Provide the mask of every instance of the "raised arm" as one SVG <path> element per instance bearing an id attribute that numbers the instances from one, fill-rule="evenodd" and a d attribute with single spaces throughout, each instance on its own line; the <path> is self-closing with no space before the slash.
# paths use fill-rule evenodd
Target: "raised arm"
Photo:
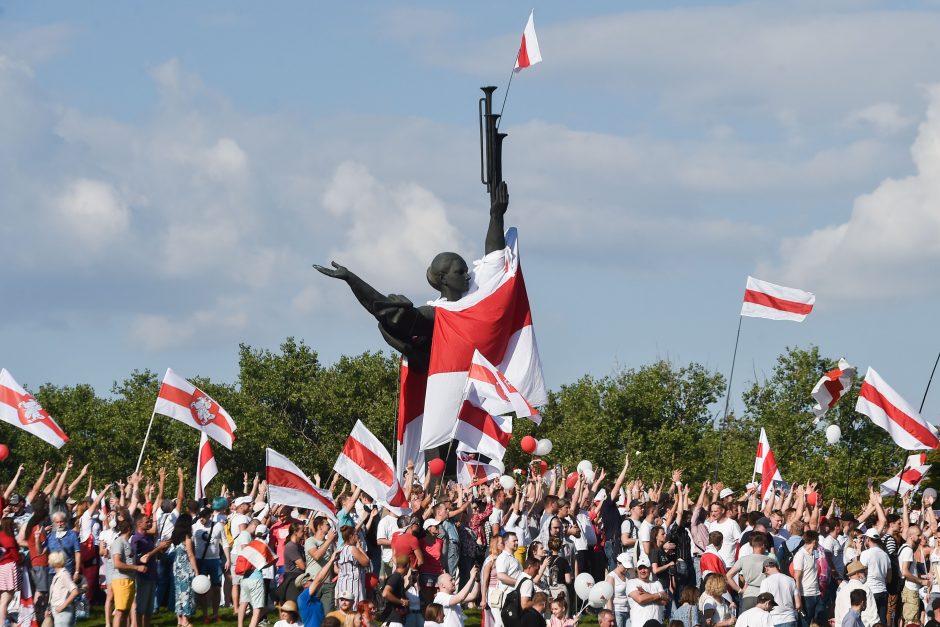
<path id="1" fill-rule="evenodd" d="M 7 487 L 3 495 L 4 501 L 8 501 L 11 496 L 12 496 L 25 468 L 23 464 L 20 464 L 15 474 L 10 483 Z"/>
<path id="2" fill-rule="evenodd" d="M 91 464 L 86 464 L 81 470 L 78 475 L 68 486 L 67 495 L 71 495 L 77 489 L 79 484 L 86 475 L 87 475 L 89 466 Z"/>
<path id="3" fill-rule="evenodd" d="M 183 513 L 183 509 L 185 480 L 185 475 L 182 467 L 178 467 L 177 472 L 178 484 L 178 488 L 176 500 L 176 508 L 178 513 Z"/>
<path id="4" fill-rule="evenodd" d="M 610 494 L 612 500 L 616 500 L 617 496 L 618 495 L 626 476 L 627 471 L 629 466 L 629 452 L 625 456 L 624 464 L 622 470 L 617 479 L 614 485 Z"/>
<path id="5" fill-rule="evenodd" d="M 50 469 L 48 462 L 44 462 L 42 471 L 26 497 L 27 502 L 32 503 L 41 490 L 43 482 Z"/>
<path id="6" fill-rule="evenodd" d="M 490 215 L 490 219 L 486 236 L 485 249 L 486 254 L 504 249 L 506 246 L 504 228 L 504 216 L 508 206 L 509 199 L 508 188 L 505 182 L 501 182 L 496 189 L 495 195 L 491 200 Z"/>

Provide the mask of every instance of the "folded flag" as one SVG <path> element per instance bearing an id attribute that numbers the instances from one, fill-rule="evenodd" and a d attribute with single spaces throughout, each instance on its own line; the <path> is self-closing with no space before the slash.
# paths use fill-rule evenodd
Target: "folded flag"
<path id="1" fill-rule="evenodd" d="M 69 439 L 65 433 L 40 404 L 17 383 L 6 369 L 0 369 L 0 419 L 12 425 L 36 436 L 57 448 L 61 448 Z"/>
<path id="2" fill-rule="evenodd" d="M 268 545 L 263 540 L 255 539 L 250 542 L 242 548 L 237 558 L 235 566 L 235 574 L 243 576 L 250 573 L 255 570 L 261 570 L 272 564 L 276 561 L 276 556 Z"/>
<path id="3" fill-rule="evenodd" d="M 855 410 L 867 416 L 877 425 L 887 431 L 897 445 L 906 450 L 934 450 L 940 447 L 940 440 L 937 429 L 921 417 L 915 409 L 882 379 L 874 369 L 869 367 L 859 393 Z"/>
<path id="4" fill-rule="evenodd" d="M 829 409 L 833 408 L 841 397 L 852 388 L 856 374 L 856 368 L 850 365 L 844 358 L 840 358 L 838 367 L 824 374 L 811 391 L 811 396 L 818 402 L 813 408 L 817 423 L 826 413 Z"/>
<path id="5" fill-rule="evenodd" d="M 514 69 L 517 72 L 525 68 L 529 67 L 542 61 L 539 45 L 534 25 L 534 8 L 529 17 L 524 31 L 520 48 L 517 57 Z"/>
<path id="6" fill-rule="evenodd" d="M 794 288 L 784 287 L 748 276 L 747 280 L 743 303 L 740 315 L 745 316 L 779 320 L 802 321 L 812 311 L 815 301 L 815 294 Z"/>
<path id="7" fill-rule="evenodd" d="M 335 503 L 331 493 L 327 490 L 318 488 L 301 470 L 286 457 L 268 447 L 266 451 L 266 479 L 268 487 L 268 499 L 270 504 L 279 504 L 319 511 L 334 523 L 338 522 L 336 516 L 337 512 Z"/>
<path id="8" fill-rule="evenodd" d="M 206 497 L 206 487 L 209 483 L 218 473 L 217 465 L 206 432 L 201 432 L 200 441 L 197 454 L 197 462 L 195 484 L 195 496 L 196 500 L 200 500 Z"/>
<path id="9" fill-rule="evenodd" d="M 782 477 L 780 473 L 772 451 L 769 442 L 765 429 L 762 427 L 761 429 L 755 462 L 754 473 L 761 475 L 760 496 L 762 502 L 772 486 L 774 481 L 782 481 Z"/>
<path id="10" fill-rule="evenodd" d="M 201 431 L 230 450 L 234 441 L 235 423 L 229 414 L 209 396 L 173 371 L 168 369 L 163 380 L 154 409 L 155 413 L 170 417 Z"/>

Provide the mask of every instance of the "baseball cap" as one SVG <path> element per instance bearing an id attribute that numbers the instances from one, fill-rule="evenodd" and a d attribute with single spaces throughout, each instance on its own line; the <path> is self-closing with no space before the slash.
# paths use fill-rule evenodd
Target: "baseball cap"
<path id="1" fill-rule="evenodd" d="M 770 602 L 772 608 L 777 605 L 777 604 L 772 594 L 768 592 L 765 592 L 758 595 L 757 600 L 758 604 L 766 602 Z"/>
<path id="2" fill-rule="evenodd" d="M 10 505 L 17 505 L 21 503 L 23 499 L 19 494 L 13 494 L 9 499 L 9 501 L 8 501 Z"/>
<path id="3" fill-rule="evenodd" d="M 632 499 L 629 503 L 629 509 L 642 505 L 642 502 L 638 499 Z"/>
<path id="4" fill-rule="evenodd" d="M 251 497 L 247 496 L 243 496 L 235 499 L 233 505 L 236 507 L 243 505 L 252 503 Z"/>
<path id="5" fill-rule="evenodd" d="M 428 518 L 430 519 L 425 520 L 423 524 L 423 528 L 426 530 L 433 526 L 437 526 L 441 525 L 439 521 L 433 518 Z"/>
<path id="6" fill-rule="evenodd" d="M 779 569 L 779 564 L 776 558 L 774 557 L 769 557 L 763 561 L 763 567 L 771 566 L 778 567 Z"/>
<path id="7" fill-rule="evenodd" d="M 721 490 L 719 494 L 719 498 L 723 499 L 725 498 L 733 495 L 733 490 L 729 488 L 725 488 Z"/>
<path id="8" fill-rule="evenodd" d="M 869 528 L 864 535 L 869 538 L 876 540 L 880 540 L 881 536 L 877 530 L 873 528 Z"/>
<path id="9" fill-rule="evenodd" d="M 633 555 L 628 552 L 623 552 L 618 555 L 616 559 L 621 565 L 628 569 L 633 567 Z"/>
<path id="10" fill-rule="evenodd" d="M 258 524 L 255 530 L 255 535 L 258 536 L 262 536 L 267 534 L 268 530 L 267 526 L 263 524 Z"/>
<path id="11" fill-rule="evenodd" d="M 761 525 L 768 529 L 772 528 L 772 523 L 770 519 L 766 517 L 761 517 L 761 518 L 757 520 L 755 524 L 757 525 Z"/>
<path id="12" fill-rule="evenodd" d="M 646 555 L 642 555 L 637 561 L 636 568 L 642 568 L 640 567 L 650 568 L 650 560 Z"/>

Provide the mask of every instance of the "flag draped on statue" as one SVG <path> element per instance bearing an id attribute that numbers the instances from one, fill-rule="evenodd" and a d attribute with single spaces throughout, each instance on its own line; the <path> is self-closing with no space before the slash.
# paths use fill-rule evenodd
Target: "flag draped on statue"
<path id="1" fill-rule="evenodd" d="M 873 368 L 869 367 L 859 393 L 855 410 L 867 416 L 877 425 L 887 431 L 897 445 L 906 450 L 936 450 L 940 445 L 937 429 L 931 424 L 925 421 L 913 407 L 883 380 Z"/>
<path id="2" fill-rule="evenodd" d="M 399 474 L 399 478 L 403 478 L 408 461 L 414 462 L 415 472 L 418 478 L 423 478 L 424 460 L 424 454 L 421 447 L 421 426 L 423 421 L 424 403 L 427 385 L 427 373 L 416 372 L 409 369 L 407 358 L 402 357 L 400 364 L 400 382 L 399 403 L 397 421 L 397 466 Z"/>
<path id="3" fill-rule="evenodd" d="M 6 369 L 0 369 L 0 419 L 14 426 L 32 434 L 57 448 L 61 448 L 69 439 L 65 433 L 40 404 L 17 383 Z"/>
<path id="4" fill-rule="evenodd" d="M 206 488 L 209 483 L 218 473 L 217 465 L 206 432 L 201 432 L 200 441 L 197 452 L 197 461 L 195 483 L 195 496 L 196 500 L 200 500 L 206 497 Z"/>
<path id="5" fill-rule="evenodd" d="M 908 457 L 904 469 L 893 477 L 881 484 L 880 491 L 882 495 L 889 495 L 898 493 L 902 496 L 906 495 L 909 491 L 916 489 L 926 475 L 931 466 L 930 464 L 926 464 L 926 453 L 920 453 Z"/>
<path id="6" fill-rule="evenodd" d="M 534 25 L 534 9 L 530 14 L 523 34 L 521 43 L 514 69 L 517 72 L 538 63 L 542 61 L 539 45 Z"/>
<path id="7" fill-rule="evenodd" d="M 203 432 L 230 450 L 234 441 L 235 422 L 227 412 L 209 396 L 173 371 L 168 369 L 163 380 L 154 409 L 155 413 L 170 417 Z"/>
<path id="8" fill-rule="evenodd" d="M 279 504 L 319 511 L 327 517 L 333 524 L 337 522 L 337 512 L 334 500 L 330 492 L 319 488 L 294 464 L 286 457 L 270 448 L 266 448 L 266 479 L 268 487 L 268 499 L 271 504 Z"/>
<path id="9" fill-rule="evenodd" d="M 754 474 L 761 474 L 760 497 L 762 502 L 772 486 L 774 481 L 782 481 L 782 477 L 780 473 L 768 440 L 765 429 L 761 427 L 754 468 Z"/>
<path id="10" fill-rule="evenodd" d="M 420 419 L 412 419 L 408 427 L 420 430 L 420 451 L 449 442 L 453 432 L 475 350 L 479 351 L 490 363 L 495 364 L 509 382 L 534 406 L 546 404 L 547 396 L 532 323 L 532 318 L 519 259 L 517 232 L 513 227 L 506 232 L 506 248 L 488 254 L 472 265 L 470 288 L 466 295 L 454 302 L 439 299 L 428 304 L 435 306 L 435 318 L 425 396 Z M 420 387 L 416 382 L 412 390 Z"/>
<path id="11" fill-rule="evenodd" d="M 811 395 L 818 403 L 813 408 L 817 423 L 826 413 L 829 409 L 833 408 L 842 396 L 853 387 L 856 374 L 856 368 L 850 365 L 844 358 L 840 358 L 838 367 L 824 374 L 813 388 Z"/>
<path id="12" fill-rule="evenodd" d="M 743 303 L 740 316 L 764 318 L 778 320 L 802 321 L 812 311 L 815 300 L 815 295 L 809 292 L 793 288 L 786 287 L 760 280 L 749 276 L 747 280 Z"/>
<path id="13" fill-rule="evenodd" d="M 357 420 L 333 468 L 336 472 L 371 496 L 379 503 L 394 511 L 408 508 L 408 503 L 395 472 L 391 456 L 383 445 L 365 426 L 362 422 Z"/>

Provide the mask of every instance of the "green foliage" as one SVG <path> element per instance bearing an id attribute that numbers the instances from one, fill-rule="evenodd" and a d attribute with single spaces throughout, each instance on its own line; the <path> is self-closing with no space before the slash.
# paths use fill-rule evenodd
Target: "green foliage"
<path id="1" fill-rule="evenodd" d="M 825 497 L 838 499 L 852 508 L 864 499 L 868 476 L 879 482 L 896 472 L 903 456 L 883 431 L 853 410 L 860 382 L 826 417 L 828 422 L 814 427 L 809 392 L 821 374 L 835 366 L 835 361 L 821 357 L 816 346 L 808 349 L 789 348 L 778 359 L 770 379 L 751 383 L 741 397 L 742 415 L 729 415 L 723 433 L 719 429 L 725 386 L 724 377 L 697 364 L 678 367 L 665 360 L 599 378 L 585 376 L 550 393 L 541 426 L 517 419 L 513 441 L 505 460 L 507 468 L 522 467 L 531 460 L 517 445 L 524 434 L 550 438 L 555 446 L 547 461 L 572 469 L 585 457 L 615 477 L 627 452 L 631 459 L 630 478 L 639 477 L 649 482 L 665 479 L 673 468 L 684 469 L 684 478 L 694 484 L 713 477 L 721 439 L 720 479 L 739 490 L 750 480 L 759 429 L 765 427 L 784 478 L 790 482 L 818 481 Z M 232 452 L 214 444 L 220 474 L 211 487 L 213 492 L 225 484 L 240 491 L 244 473 L 263 473 L 267 446 L 289 457 L 310 474 L 327 475 L 355 420 L 362 420 L 384 443 L 393 444 L 397 409 L 398 363 L 394 357 L 378 352 L 344 357 L 331 366 L 322 365 L 312 347 L 288 337 L 277 352 L 241 345 L 237 382 L 221 383 L 198 377 L 192 381 L 224 406 L 239 424 Z M 150 371 L 136 371 L 113 387 L 109 398 L 98 397 L 90 386 L 41 385 L 36 396 L 70 435 L 72 441 L 60 451 L 10 425 L 0 425 L 0 438 L 10 446 L 12 455 L 0 468 L 0 474 L 9 479 L 18 463 L 26 464 L 26 483 L 31 483 L 45 460 L 60 468 L 68 455 L 75 457 L 76 469 L 87 463 L 98 488 L 106 481 L 124 478 L 133 471 L 159 386 L 159 377 Z M 189 479 L 185 494 L 190 495 L 198 436 L 193 429 L 169 418 L 156 415 L 142 468 L 152 478 L 160 466 L 169 469 L 167 492 L 176 493 L 175 467 L 182 467 Z M 840 425 L 843 441 L 834 447 L 825 444 L 824 427 L 831 422 Z"/>

